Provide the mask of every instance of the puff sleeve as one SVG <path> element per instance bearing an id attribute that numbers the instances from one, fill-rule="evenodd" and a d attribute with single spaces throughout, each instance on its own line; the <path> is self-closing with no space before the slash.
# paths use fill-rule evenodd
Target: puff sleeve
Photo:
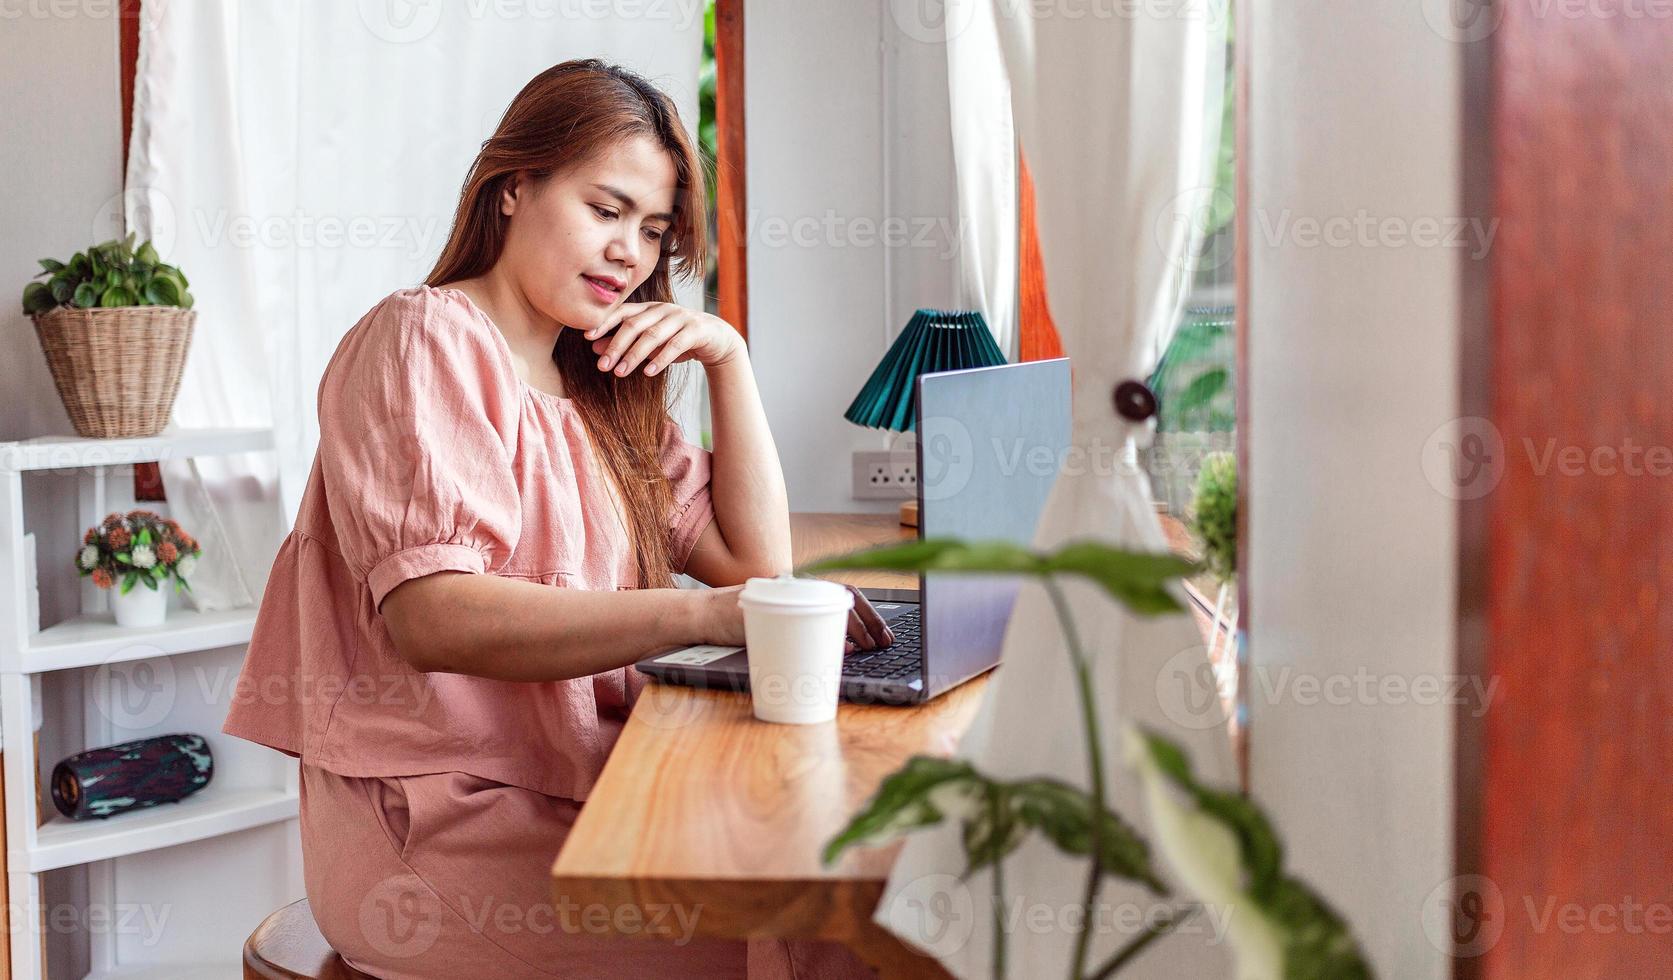
<path id="1" fill-rule="evenodd" d="M 669 418 L 664 424 L 661 452 L 661 463 L 672 487 L 673 503 L 669 524 L 671 562 L 675 573 L 683 573 L 694 545 L 714 516 L 710 487 L 711 469 L 711 452 L 684 440 L 679 425 Z"/>
<path id="2" fill-rule="evenodd" d="M 490 574 L 505 566 L 517 544 L 522 512 L 514 467 L 521 402 L 515 376 L 488 324 L 442 291 L 421 287 L 393 293 L 370 311 L 342 341 L 327 368 L 319 393 L 320 439 L 318 461 L 340 550 L 353 575 L 369 587 L 374 609 L 401 582 L 445 570 Z"/>

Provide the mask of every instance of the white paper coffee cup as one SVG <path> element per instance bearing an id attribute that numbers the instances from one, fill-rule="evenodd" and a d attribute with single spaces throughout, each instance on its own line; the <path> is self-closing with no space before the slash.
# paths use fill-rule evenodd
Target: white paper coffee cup
<path id="1" fill-rule="evenodd" d="M 744 615 L 753 712 L 756 718 L 775 723 L 812 724 L 833 720 L 836 713 L 848 615 L 855 601 L 852 593 L 837 582 L 784 576 L 749 578 L 738 599 Z"/>

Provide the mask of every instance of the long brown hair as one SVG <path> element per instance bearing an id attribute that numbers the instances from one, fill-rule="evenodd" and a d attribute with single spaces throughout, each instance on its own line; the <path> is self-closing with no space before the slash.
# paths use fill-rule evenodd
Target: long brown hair
<path id="1" fill-rule="evenodd" d="M 425 284 L 434 287 L 482 275 L 494 267 L 503 249 L 509 219 L 498 208 L 502 190 L 518 171 L 540 181 L 581 163 L 623 139 L 645 135 L 667 150 L 676 170 L 677 186 L 673 223 L 664 236 L 657 266 L 626 302 L 670 302 L 673 297 L 671 274 L 702 281 L 707 253 L 706 206 L 702 162 L 669 98 L 639 75 L 595 59 L 562 62 L 538 74 L 513 99 L 493 135 L 485 141 L 466 178 L 449 238 Z M 621 379 L 595 369 L 596 355 L 580 329 L 562 329 L 551 356 L 601 461 L 616 485 L 625 509 L 624 522 L 637 557 L 640 589 L 673 585 L 667 530 L 673 494 L 659 457 L 661 433 L 667 419 L 667 371 L 648 377 L 638 370 Z"/>

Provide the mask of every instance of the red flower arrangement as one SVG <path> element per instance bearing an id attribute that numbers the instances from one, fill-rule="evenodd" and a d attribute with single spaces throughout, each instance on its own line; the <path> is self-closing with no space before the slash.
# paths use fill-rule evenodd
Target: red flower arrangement
<path id="1" fill-rule="evenodd" d="M 75 565 L 82 576 L 90 576 L 99 588 L 112 588 L 120 580 L 123 595 L 140 583 L 153 590 L 172 576 L 176 592 L 190 589 L 187 579 L 192 573 L 201 550 L 198 542 L 175 521 L 148 510 L 133 510 L 125 514 L 111 513 L 100 525 L 87 529 Z"/>

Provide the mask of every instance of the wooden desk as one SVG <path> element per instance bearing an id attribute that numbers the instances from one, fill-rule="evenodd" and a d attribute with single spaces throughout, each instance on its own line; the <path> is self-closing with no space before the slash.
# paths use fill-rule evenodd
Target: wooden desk
<path id="1" fill-rule="evenodd" d="M 819 853 L 890 772 L 915 753 L 949 754 L 973 716 L 988 677 L 983 676 L 918 707 L 842 704 L 835 723 L 809 726 L 774 725 L 753 720 L 748 695 L 648 684 L 551 871 L 558 900 L 652 915 L 675 906 L 696 910 L 696 934 L 731 938 L 813 938 L 843 941 L 888 977 L 945 977 L 937 961 L 920 956 L 870 921 L 901 843 L 849 851 L 832 867 L 821 866 Z M 794 514 L 792 520 L 795 564 L 915 535 L 892 515 Z M 830 576 L 859 586 L 914 587 L 916 577 L 894 573 L 856 573 Z"/>

